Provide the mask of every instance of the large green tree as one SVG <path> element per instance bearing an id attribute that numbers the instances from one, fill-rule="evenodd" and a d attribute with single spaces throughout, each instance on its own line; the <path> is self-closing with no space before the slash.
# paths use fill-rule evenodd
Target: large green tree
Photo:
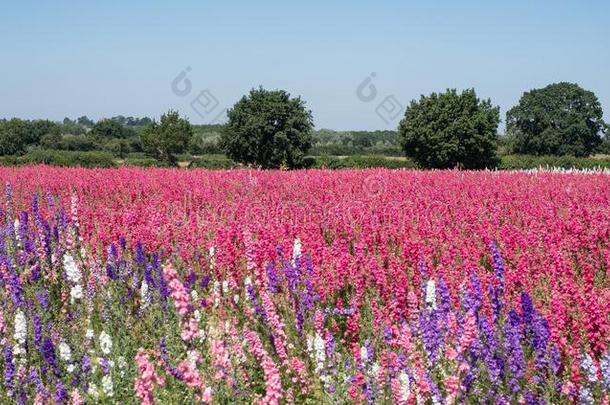
<path id="1" fill-rule="evenodd" d="M 30 128 L 27 122 L 16 118 L 9 120 L 0 120 L 0 155 L 16 155 L 25 152 L 26 145 L 31 138 Z"/>
<path id="2" fill-rule="evenodd" d="M 541 89 L 535 89 L 523 94 L 518 105 L 507 112 L 507 133 L 511 140 L 513 151 L 520 154 L 545 155 L 564 155 L 587 156 L 595 152 L 602 142 L 602 136 L 606 128 L 601 105 L 594 93 L 583 89 L 576 84 L 564 82 L 550 85 Z"/>
<path id="3" fill-rule="evenodd" d="M 185 118 L 181 118 L 178 112 L 170 110 L 169 112 L 161 116 L 160 122 L 154 121 L 145 127 L 140 134 L 142 146 L 145 152 L 154 157 L 162 161 L 174 166 L 177 162 L 175 155 L 186 151 L 193 135 L 193 128 L 189 121 Z"/>
<path id="4" fill-rule="evenodd" d="M 428 96 L 421 96 L 419 101 L 413 100 L 408 107 L 399 128 L 403 148 L 406 154 L 424 168 L 459 168 L 472 169 L 491 168 L 497 166 L 498 160 L 496 153 L 497 129 L 500 121 L 499 107 L 493 107 L 490 100 L 481 101 L 477 97 L 474 89 L 465 90 L 460 95 L 454 88 L 443 93 L 433 93 Z"/>
<path id="5" fill-rule="evenodd" d="M 255 165 L 266 169 L 283 167 L 290 168 L 299 168 L 303 163 L 303 158 L 311 146 L 312 141 L 311 132 L 313 128 L 313 120 L 311 111 L 307 110 L 304 102 L 300 97 L 291 98 L 290 94 L 283 90 L 270 91 L 261 88 L 253 89 L 228 111 L 229 120 L 222 133 L 220 142 L 227 155 L 235 161 L 249 165 Z"/>

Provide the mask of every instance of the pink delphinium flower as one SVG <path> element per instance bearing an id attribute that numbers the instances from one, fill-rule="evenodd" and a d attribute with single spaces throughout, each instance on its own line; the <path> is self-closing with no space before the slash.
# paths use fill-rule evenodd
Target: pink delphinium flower
<path id="1" fill-rule="evenodd" d="M 154 391 L 154 383 L 162 387 L 165 383 L 163 378 L 158 376 L 155 371 L 154 366 L 149 360 L 148 356 L 143 349 L 139 349 L 135 357 L 135 359 L 138 369 L 139 375 L 134 382 L 134 390 L 136 391 L 136 395 L 143 405 L 150 405 L 154 404 L 153 389 Z"/>
<path id="2" fill-rule="evenodd" d="M 260 295 L 263 309 L 267 315 L 267 321 L 274 335 L 274 345 L 280 359 L 286 363 L 288 360 L 288 355 L 286 349 L 286 344 L 287 338 L 284 329 L 284 325 L 276 309 L 275 305 L 265 290 L 261 290 Z"/>
<path id="3" fill-rule="evenodd" d="M 190 300 L 188 292 L 180 280 L 177 272 L 170 262 L 163 267 L 163 272 L 169 288 L 171 297 L 173 298 L 178 314 L 182 317 L 188 313 L 190 309 Z"/>
<path id="4" fill-rule="evenodd" d="M 258 402 L 261 404 L 270 404 L 274 405 L 278 404 L 282 398 L 282 389 L 280 375 L 277 367 L 265 350 L 259 337 L 256 333 L 246 328 L 244 330 L 244 336 L 251 352 L 260 363 L 263 370 L 266 387 L 266 394 L 264 398 Z"/>

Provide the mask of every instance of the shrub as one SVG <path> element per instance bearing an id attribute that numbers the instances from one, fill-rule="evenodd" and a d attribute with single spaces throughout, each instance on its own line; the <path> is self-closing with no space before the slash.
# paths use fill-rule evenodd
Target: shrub
<path id="1" fill-rule="evenodd" d="M 610 168 L 610 158 L 599 159 L 593 158 L 580 158 L 572 156 L 544 156 L 522 155 L 508 155 L 502 157 L 501 162 L 500 169 L 505 170 L 523 170 L 549 167 L 550 168 L 577 169 L 585 169 Z"/>
<path id="2" fill-rule="evenodd" d="M 188 167 L 191 168 L 216 169 L 231 169 L 239 167 L 237 163 L 227 157 L 223 155 L 205 155 L 195 159 L 191 161 Z"/>
<path id="3" fill-rule="evenodd" d="M 112 155 L 105 152 L 86 152 L 64 151 L 38 149 L 30 152 L 23 156 L 19 160 L 21 164 L 46 164 L 56 166 L 62 166 L 71 167 L 75 166 L 86 167 L 114 167 L 115 163 Z"/>

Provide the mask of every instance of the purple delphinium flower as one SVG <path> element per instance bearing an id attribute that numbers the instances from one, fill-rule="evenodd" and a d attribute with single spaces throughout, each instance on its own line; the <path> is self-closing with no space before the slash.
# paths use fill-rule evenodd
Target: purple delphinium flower
<path id="1" fill-rule="evenodd" d="M 258 299 L 256 292 L 251 284 L 247 284 L 246 287 L 246 291 L 254 309 L 255 313 L 257 313 L 265 322 L 267 319 L 267 315 Z"/>
<path id="2" fill-rule="evenodd" d="M 610 351 L 608 351 L 603 357 L 600 362 L 601 371 L 602 377 L 602 383 L 605 389 L 605 390 L 610 392 Z"/>
<path id="3" fill-rule="evenodd" d="M 36 368 L 32 366 L 29 373 L 29 378 L 30 382 L 34 384 L 36 388 L 36 392 L 39 393 L 46 394 L 46 388 L 45 388 L 39 375 Z"/>
<path id="4" fill-rule="evenodd" d="M 182 372 L 175 367 L 171 365 L 169 357 L 167 350 L 166 341 L 163 336 L 160 340 L 160 355 L 165 364 L 165 368 L 167 372 L 176 378 L 180 380 L 183 378 Z"/>
<path id="5" fill-rule="evenodd" d="M 548 363 L 547 359 L 548 345 L 550 337 L 550 332 L 547 320 L 535 313 L 532 328 L 532 344 L 535 354 L 535 364 L 537 370 L 541 371 L 547 368 Z"/>
<path id="6" fill-rule="evenodd" d="M 106 265 L 106 274 L 110 280 L 118 280 L 118 270 L 116 264 L 117 254 L 117 250 L 115 244 L 111 244 L 108 249 L 108 255 Z"/>
<path id="7" fill-rule="evenodd" d="M 535 315 L 535 311 L 531 297 L 525 292 L 522 292 L 520 302 L 521 300 L 522 317 L 523 321 L 524 331 L 527 335 L 531 335 L 532 332 L 534 319 Z"/>
<path id="8" fill-rule="evenodd" d="M 205 290 L 209 284 L 210 282 L 210 276 L 207 274 L 203 276 L 199 284 L 200 288 L 203 290 Z"/>
<path id="9" fill-rule="evenodd" d="M 265 268 L 266 273 L 268 282 L 268 291 L 272 293 L 277 293 L 279 290 L 277 284 L 278 284 L 277 277 L 277 276 L 274 265 L 272 263 L 268 263 Z"/>
<path id="10" fill-rule="evenodd" d="M 440 301 L 438 307 L 439 312 L 443 320 L 446 320 L 448 315 L 451 310 L 451 301 L 450 292 L 446 282 L 442 277 L 438 280 L 438 284 L 436 290 L 438 297 L 439 295 Z"/>
<path id="11" fill-rule="evenodd" d="M 549 354 L 549 369 L 553 375 L 557 375 L 559 371 L 561 365 L 561 361 L 560 354 L 558 347 L 554 344 L 550 347 Z"/>
<path id="12" fill-rule="evenodd" d="M 60 377 L 60 369 L 57 360 L 53 343 L 50 338 L 45 338 L 42 347 L 42 351 L 43 357 L 47 363 L 55 372 L 56 376 Z"/>
<path id="13" fill-rule="evenodd" d="M 587 354 L 585 354 L 582 359 L 581 364 L 581 369 L 583 370 L 583 374 L 587 382 L 591 384 L 595 384 L 598 380 L 596 367 L 591 357 Z"/>
<path id="14" fill-rule="evenodd" d="M 498 346 L 494 330 L 486 317 L 482 316 L 479 319 L 479 328 L 483 341 L 481 345 L 481 354 L 487 368 L 490 380 L 494 386 L 500 385 L 503 374 L 503 364 L 497 355 Z"/>
<path id="15" fill-rule="evenodd" d="M 10 260 L 5 254 L 0 257 L 0 265 L 4 265 L 7 270 L 6 274 L 7 278 L 2 280 L 6 285 L 8 291 L 9 291 L 14 304 L 17 306 L 21 306 L 23 303 L 23 291 L 21 282 L 19 276 L 15 270 Z"/>
<path id="16" fill-rule="evenodd" d="M 82 359 L 82 370 L 85 375 L 87 375 L 91 370 L 92 369 L 91 364 L 91 360 L 89 356 L 88 355 L 84 355 Z"/>
<path id="17" fill-rule="evenodd" d="M 104 374 L 108 374 L 110 371 L 110 366 L 109 362 L 105 357 L 104 359 L 103 357 L 98 359 L 100 366 L 101 369 Z"/>
<path id="18" fill-rule="evenodd" d="M 515 311 L 511 310 L 508 314 L 508 318 L 504 325 L 504 337 L 505 351 L 508 355 L 508 365 L 510 372 L 509 385 L 513 393 L 518 393 L 520 390 L 519 380 L 524 377 L 525 367 L 525 363 L 523 349 L 521 343 L 521 322 L 519 316 Z"/>
<path id="19" fill-rule="evenodd" d="M 48 293 L 45 289 L 40 289 L 36 294 L 36 298 L 38 302 L 44 310 L 48 310 L 48 298 L 49 294 Z"/>
<path id="20" fill-rule="evenodd" d="M 135 261 L 137 265 L 141 266 L 145 266 L 146 264 L 146 258 L 141 240 L 136 243 L 135 256 Z"/>
<path id="21" fill-rule="evenodd" d="M 42 342 L 43 327 L 41 319 L 39 315 L 35 313 L 32 318 L 33 329 L 34 341 L 35 346 L 40 350 Z"/>
<path id="22" fill-rule="evenodd" d="M 480 281 L 475 271 L 470 272 L 471 301 L 472 308 L 470 308 L 476 315 L 481 308 L 483 299 L 483 295 Z"/>
<path id="23" fill-rule="evenodd" d="M 55 398 L 55 402 L 58 403 L 66 403 L 68 400 L 68 394 L 65 388 L 61 382 L 62 381 L 58 381 L 56 385 Z"/>
<path id="24" fill-rule="evenodd" d="M 8 345 L 4 345 L 3 351 L 4 359 L 4 385 L 7 391 L 11 391 L 14 387 L 14 380 L 16 371 L 15 366 L 13 362 L 13 355 L 12 348 Z"/>
<path id="25" fill-rule="evenodd" d="M 440 347 L 443 339 L 442 338 L 439 322 L 438 311 L 422 311 L 419 315 L 419 327 L 427 356 L 433 366 L 438 358 L 438 350 Z"/>

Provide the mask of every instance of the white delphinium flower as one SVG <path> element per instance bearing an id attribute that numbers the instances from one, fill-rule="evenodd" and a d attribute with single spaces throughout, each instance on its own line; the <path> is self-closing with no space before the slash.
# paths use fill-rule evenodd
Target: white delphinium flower
<path id="1" fill-rule="evenodd" d="M 119 369 L 119 375 L 123 378 L 125 375 L 125 370 L 127 366 L 127 364 L 125 359 L 123 356 L 119 356 L 117 360 L 117 364 Z"/>
<path id="2" fill-rule="evenodd" d="M 368 351 L 366 347 L 364 346 L 362 346 L 360 350 L 360 356 L 363 362 L 366 362 L 368 359 Z"/>
<path id="3" fill-rule="evenodd" d="M 74 364 L 70 364 L 67 366 L 67 370 L 69 374 L 73 373 L 75 369 L 75 365 Z"/>
<path id="4" fill-rule="evenodd" d="M 201 313 L 199 309 L 197 309 L 193 312 L 193 316 L 197 322 L 200 322 L 201 318 Z"/>
<path id="5" fill-rule="evenodd" d="M 102 331 L 99 338 L 100 344 L 100 348 L 103 354 L 108 355 L 109 355 L 112 349 L 112 340 L 110 336 L 104 331 Z"/>
<path id="6" fill-rule="evenodd" d="M 198 352 L 194 350 L 189 350 L 187 353 L 187 360 L 192 367 L 195 368 L 197 367 L 197 360 L 198 360 L 200 356 Z"/>
<path id="7" fill-rule="evenodd" d="M 228 281 L 224 280 L 222 284 L 222 291 L 224 295 L 228 294 L 229 290 L 229 285 Z"/>
<path id="8" fill-rule="evenodd" d="M 15 236 L 17 240 L 17 242 L 21 242 L 19 234 L 19 229 L 20 223 L 18 219 L 16 218 L 14 222 L 14 228 Z"/>
<path id="9" fill-rule="evenodd" d="M 140 290 L 141 302 L 141 309 L 143 310 L 147 308 L 150 304 L 151 302 L 151 298 L 148 283 L 144 279 L 141 284 Z"/>
<path id="10" fill-rule="evenodd" d="M 245 278 L 244 282 L 245 286 L 251 286 L 252 284 L 252 280 L 250 276 L 249 276 Z"/>
<path id="11" fill-rule="evenodd" d="M 405 371 L 401 371 L 398 375 L 398 379 L 400 384 L 400 390 L 401 398 L 405 403 L 407 402 L 409 398 L 411 393 L 410 386 L 410 381 L 408 376 Z"/>
<path id="12" fill-rule="evenodd" d="M 70 362 L 71 360 L 71 350 L 68 344 L 64 342 L 61 342 L 58 347 L 60 356 L 61 359 L 66 362 Z"/>
<path id="13" fill-rule="evenodd" d="M 433 309 L 437 309 L 436 297 L 436 293 L 435 284 L 434 280 L 429 280 L 427 281 L 426 286 L 425 303 Z"/>
<path id="14" fill-rule="evenodd" d="M 74 284 L 80 284 L 81 280 L 81 274 L 72 256 L 66 253 L 63 258 L 63 263 L 67 278 Z"/>
<path id="15" fill-rule="evenodd" d="M 235 304 L 238 304 L 240 299 L 240 296 L 237 294 L 235 294 L 233 298 Z"/>
<path id="16" fill-rule="evenodd" d="M 301 256 L 302 245 L 301 242 L 299 238 L 297 238 L 294 240 L 293 249 L 293 261 L 294 261 Z"/>
<path id="17" fill-rule="evenodd" d="M 101 381 L 102 385 L 102 392 L 103 390 L 105 396 L 107 397 L 111 397 L 114 395 L 113 388 L 113 384 L 110 374 L 109 376 L 108 374 L 103 376 Z"/>
<path id="18" fill-rule="evenodd" d="M 27 334 L 27 322 L 24 314 L 21 309 L 18 309 L 15 315 L 14 330 L 14 334 L 13 336 L 16 342 L 21 346 L 25 345 Z"/>
<path id="19" fill-rule="evenodd" d="M 220 284 L 216 279 L 213 284 L 213 290 L 214 302 L 214 306 L 215 308 L 218 307 L 220 300 L 219 301 L 220 289 Z"/>
<path id="20" fill-rule="evenodd" d="M 199 299 L 199 295 L 197 291 L 195 290 L 191 290 L 190 296 L 191 294 L 191 299 L 194 301 L 198 301 Z"/>
<path id="21" fill-rule="evenodd" d="M 81 285 L 77 284 L 72 287 L 70 291 L 70 300 L 71 304 L 74 304 L 76 300 L 79 300 L 83 298 L 83 291 Z"/>
<path id="22" fill-rule="evenodd" d="M 89 386 L 88 390 L 88 394 L 97 399 L 99 396 L 99 392 L 97 387 L 94 383 L 90 383 Z"/>
<path id="23" fill-rule="evenodd" d="M 88 328 L 86 331 L 85 335 L 86 339 L 90 340 L 93 339 L 94 335 L 94 333 L 93 329 Z"/>
<path id="24" fill-rule="evenodd" d="M 209 248 L 210 265 L 210 269 L 214 269 L 215 263 L 215 246 L 214 248 L 213 246 Z"/>

